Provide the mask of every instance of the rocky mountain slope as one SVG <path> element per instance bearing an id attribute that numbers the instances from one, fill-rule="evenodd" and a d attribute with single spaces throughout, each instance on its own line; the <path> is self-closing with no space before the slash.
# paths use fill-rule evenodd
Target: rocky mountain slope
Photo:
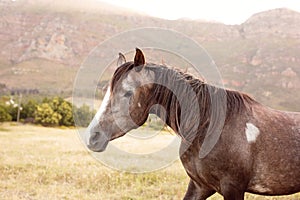
<path id="1" fill-rule="evenodd" d="M 75 76 L 80 65 L 92 49 L 101 42 L 117 33 L 133 28 L 152 26 L 172 29 L 183 33 L 195 40 L 205 48 L 215 61 L 220 70 L 222 76 L 227 87 L 240 90 L 249 93 L 262 102 L 276 108 L 300 111 L 299 101 L 300 77 L 300 13 L 286 9 L 277 9 L 255 14 L 242 24 L 238 25 L 226 25 L 219 23 L 183 20 L 165 20 L 146 16 L 91 0 L 86 2 L 65 0 L 57 1 L 44 0 L 16 1 L 5 0 L 0 2 L 0 89 L 4 94 L 12 90 L 33 91 L 37 90 L 41 93 L 71 93 Z"/>

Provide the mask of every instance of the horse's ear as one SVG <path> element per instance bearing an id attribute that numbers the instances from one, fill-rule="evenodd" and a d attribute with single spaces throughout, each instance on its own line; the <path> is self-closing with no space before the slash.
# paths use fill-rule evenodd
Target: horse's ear
<path id="1" fill-rule="evenodd" d="M 124 55 L 121 53 L 119 53 L 119 57 L 117 62 L 117 66 L 119 66 L 125 63 L 126 63 L 126 59 Z"/>
<path id="2" fill-rule="evenodd" d="M 134 65 L 136 68 L 137 66 L 136 71 L 141 71 L 141 70 L 143 67 L 145 63 L 145 58 L 143 53 L 140 49 L 136 48 L 136 53 L 134 59 Z"/>

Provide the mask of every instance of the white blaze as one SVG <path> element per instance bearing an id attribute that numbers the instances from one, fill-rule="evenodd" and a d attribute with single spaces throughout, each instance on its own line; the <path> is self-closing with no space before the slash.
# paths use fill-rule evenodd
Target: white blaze
<path id="1" fill-rule="evenodd" d="M 89 144 L 89 140 L 91 132 L 91 129 L 96 126 L 99 121 L 100 118 L 102 114 L 103 114 L 107 107 L 109 102 L 110 96 L 110 87 L 108 87 L 108 88 L 102 102 L 100 107 L 95 115 L 93 119 L 90 123 L 86 130 L 85 134 L 86 136 L 86 144 Z"/>
<path id="2" fill-rule="evenodd" d="M 255 142 L 260 132 L 258 128 L 254 125 L 251 123 L 246 123 L 246 127 L 245 130 L 247 141 L 250 143 Z"/>
<path id="3" fill-rule="evenodd" d="M 107 107 L 109 102 L 110 96 L 110 87 L 108 87 L 108 88 L 102 102 L 100 107 L 95 116 L 98 122 L 98 119 L 99 121 L 101 115 L 103 114 Z"/>

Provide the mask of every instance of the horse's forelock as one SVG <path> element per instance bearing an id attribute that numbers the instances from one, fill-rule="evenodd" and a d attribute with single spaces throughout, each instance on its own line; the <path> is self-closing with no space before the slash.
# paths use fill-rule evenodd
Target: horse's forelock
<path id="1" fill-rule="evenodd" d="M 121 80 L 132 68 L 133 70 L 134 65 L 133 62 L 129 62 L 125 63 L 116 69 L 112 78 L 111 85 L 110 89 L 112 93 L 119 80 Z"/>

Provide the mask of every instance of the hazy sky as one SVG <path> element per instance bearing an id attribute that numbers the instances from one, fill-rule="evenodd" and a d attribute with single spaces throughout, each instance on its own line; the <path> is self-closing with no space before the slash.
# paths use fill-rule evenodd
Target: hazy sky
<path id="1" fill-rule="evenodd" d="M 285 8 L 289 8 L 300 12 L 300 0 L 222 0 L 209 0 L 205 1 L 199 0 L 99 0 L 104 1 L 114 5 L 116 5 L 140 12 L 149 15 L 167 19 L 175 19 L 182 18 L 199 19 L 222 22 L 228 24 L 239 24 L 243 22 L 247 19 L 253 14 L 259 12 L 271 9 L 284 7 Z"/>

